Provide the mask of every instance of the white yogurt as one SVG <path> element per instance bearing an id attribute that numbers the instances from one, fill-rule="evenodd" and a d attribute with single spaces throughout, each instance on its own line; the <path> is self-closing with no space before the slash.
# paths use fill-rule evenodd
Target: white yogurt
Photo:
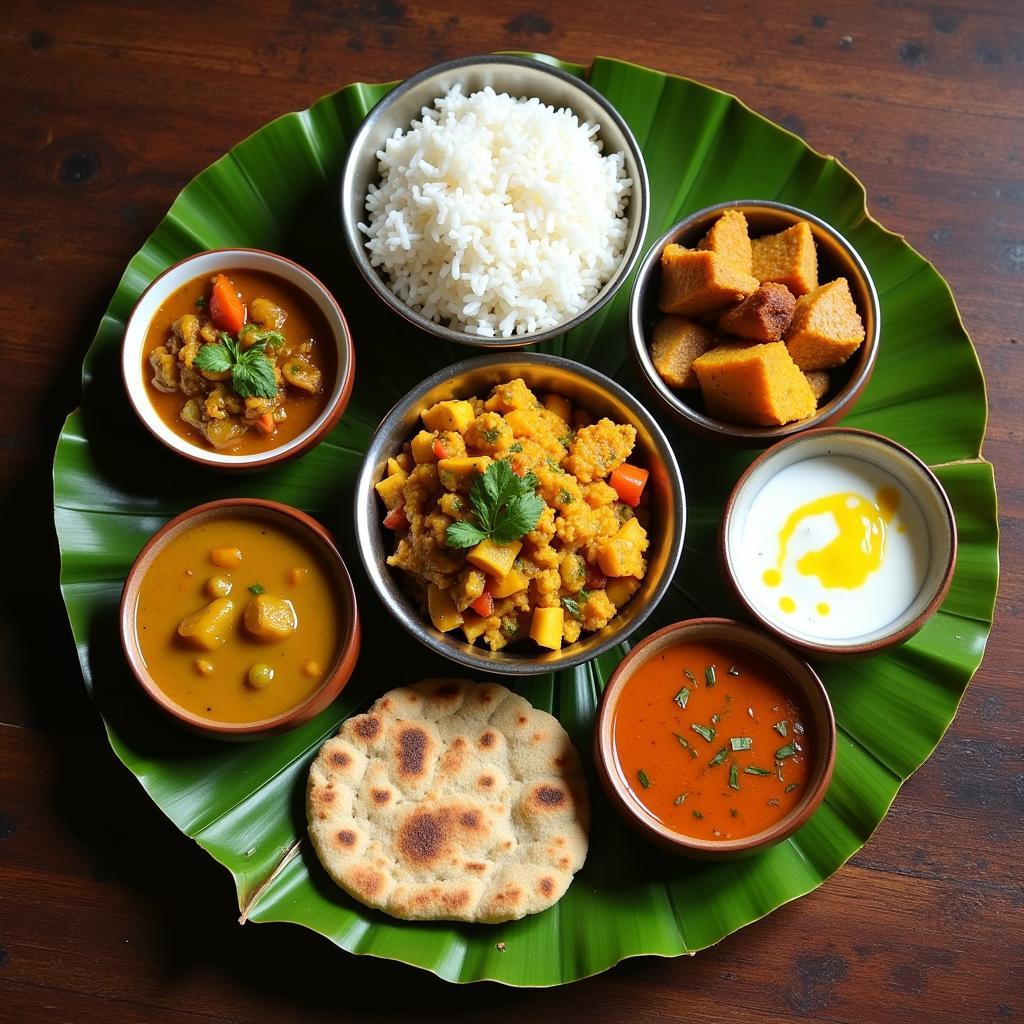
<path id="1" fill-rule="evenodd" d="M 797 637 L 811 641 L 844 641 L 873 634 L 899 619 L 914 602 L 925 581 L 929 565 L 929 533 L 920 508 L 908 489 L 893 475 L 874 464 L 858 458 L 831 455 L 814 457 L 788 465 L 767 481 L 752 500 L 731 559 L 742 591 L 765 618 Z"/>

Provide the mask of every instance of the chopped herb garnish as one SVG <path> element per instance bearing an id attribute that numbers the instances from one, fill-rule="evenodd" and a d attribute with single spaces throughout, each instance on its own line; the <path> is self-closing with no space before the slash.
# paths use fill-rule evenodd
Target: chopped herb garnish
<path id="1" fill-rule="evenodd" d="M 556 472 L 564 473 L 565 471 L 558 461 L 549 456 L 546 458 L 546 462 L 551 469 Z"/>
<path id="2" fill-rule="evenodd" d="M 704 816 L 703 815 L 700 811 L 696 810 L 695 809 L 692 813 L 695 818 L 702 820 Z"/>
<path id="3" fill-rule="evenodd" d="M 202 309 L 206 308 L 207 304 L 207 299 L 202 294 L 196 298 L 194 303 L 197 308 Z"/>
<path id="4" fill-rule="evenodd" d="M 522 443 L 516 442 L 509 447 L 508 451 L 511 453 L 521 453 L 523 450 Z"/>
<path id="5" fill-rule="evenodd" d="M 582 621 L 582 613 L 578 602 L 575 598 L 566 596 L 562 598 L 562 603 L 569 614 L 578 620 Z"/>
<path id="6" fill-rule="evenodd" d="M 780 761 L 784 759 L 795 755 L 797 751 L 796 743 L 790 742 L 776 751 L 775 756 L 776 760 Z"/>
<path id="7" fill-rule="evenodd" d="M 724 747 L 709 761 L 708 767 L 715 767 L 723 762 L 728 755 L 728 748 Z"/>
<path id="8" fill-rule="evenodd" d="M 558 503 L 563 505 L 571 503 L 574 499 L 572 494 L 567 489 L 563 488 L 559 490 Z"/>
<path id="9" fill-rule="evenodd" d="M 677 733 L 673 733 L 682 747 L 688 750 L 692 758 L 696 758 L 698 756 L 696 751 L 690 744 L 685 737 Z"/>
<path id="10" fill-rule="evenodd" d="M 239 339 L 249 340 L 250 336 L 254 339 L 252 344 L 265 343 L 278 350 L 284 345 L 285 339 L 279 331 L 261 329 L 255 323 L 250 323 L 243 326 L 239 332 Z"/>
<path id="11" fill-rule="evenodd" d="M 776 798 L 772 798 L 767 801 L 767 805 L 776 807 L 780 806 L 780 801 Z"/>
<path id="12" fill-rule="evenodd" d="M 713 664 L 706 667 L 705 674 L 706 685 L 709 687 L 714 687 L 716 683 L 716 668 Z"/>
<path id="13" fill-rule="evenodd" d="M 559 442 L 564 448 L 568 449 L 575 436 L 575 431 L 570 431 L 569 433 L 559 438 Z"/>
<path id="14" fill-rule="evenodd" d="M 752 739 L 749 737 L 731 737 L 730 742 L 731 750 L 736 751 L 749 750 L 752 746 Z"/>
<path id="15" fill-rule="evenodd" d="M 748 766 L 744 768 L 744 773 L 759 776 L 771 776 L 772 772 L 769 770 L 755 766 Z"/>
<path id="16" fill-rule="evenodd" d="M 689 688 L 683 687 L 676 694 L 673 699 L 682 710 L 686 708 L 690 692 Z"/>
<path id="17" fill-rule="evenodd" d="M 257 582 L 249 586 L 248 589 L 252 594 L 257 595 L 263 594 L 265 589 L 262 584 Z"/>
<path id="18" fill-rule="evenodd" d="M 733 665 L 728 670 L 728 674 L 731 676 L 737 677 L 741 674 L 737 666 Z"/>
<path id="19" fill-rule="evenodd" d="M 740 788 L 738 777 L 738 765 L 734 760 L 730 766 L 728 783 L 730 788 L 738 791 Z"/>
<path id="20" fill-rule="evenodd" d="M 637 774 L 640 783 L 643 788 L 649 788 L 650 784 L 649 778 L 644 770 L 640 769 Z"/>
<path id="21" fill-rule="evenodd" d="M 684 802 L 687 798 L 688 794 L 684 792 L 678 795 L 674 800 L 674 804 L 678 806 Z"/>
<path id="22" fill-rule="evenodd" d="M 794 782 L 787 785 L 785 788 L 784 792 L 788 793 L 793 791 L 793 790 L 797 789 L 799 784 Z"/>
<path id="23" fill-rule="evenodd" d="M 774 725 L 773 728 L 784 738 L 788 736 L 788 729 L 786 720 L 782 720 Z"/>
<path id="24" fill-rule="evenodd" d="M 468 548 L 488 539 L 507 543 L 523 536 L 535 527 L 545 506 L 543 500 L 536 494 L 537 478 L 533 473 L 527 473 L 522 477 L 517 476 L 507 462 L 499 460 L 491 463 L 483 474 L 477 476 L 472 485 L 469 496 L 474 509 L 476 521 L 465 519 L 451 523 L 446 530 L 446 543 L 453 548 Z"/>
<path id="25" fill-rule="evenodd" d="M 278 393 L 273 364 L 264 353 L 265 342 L 258 342 L 243 352 L 237 340 L 224 331 L 219 333 L 219 343 L 204 344 L 194 357 L 193 366 L 201 372 L 220 373 L 230 372 L 233 390 L 242 398 L 258 397 L 273 398 Z"/>
<path id="26" fill-rule="evenodd" d="M 697 685 L 697 681 L 692 672 L 688 669 L 684 669 L 684 674 L 690 683 L 695 686 Z"/>
<path id="27" fill-rule="evenodd" d="M 500 437 L 501 431 L 500 427 L 493 427 L 483 429 L 483 436 L 487 443 L 492 445 L 496 443 Z"/>
<path id="28" fill-rule="evenodd" d="M 692 724 L 690 728 L 709 743 L 714 740 L 715 733 L 714 729 L 697 724 Z"/>
<path id="29" fill-rule="evenodd" d="M 717 713 L 713 713 L 711 717 L 711 721 L 713 725 L 717 725 L 720 721 L 720 717 Z"/>

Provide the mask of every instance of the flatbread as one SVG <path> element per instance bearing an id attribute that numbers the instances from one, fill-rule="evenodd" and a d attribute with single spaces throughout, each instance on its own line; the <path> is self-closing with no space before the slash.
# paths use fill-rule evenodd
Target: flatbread
<path id="1" fill-rule="evenodd" d="M 402 919 L 495 923 L 513 920 L 548 908 L 560 899 L 586 858 L 590 806 L 577 752 L 559 721 L 501 685 L 454 679 L 432 679 L 385 693 L 366 713 L 346 720 L 338 735 L 325 743 L 310 768 L 307 792 L 308 831 L 315 851 L 330 877 L 357 901 Z"/>

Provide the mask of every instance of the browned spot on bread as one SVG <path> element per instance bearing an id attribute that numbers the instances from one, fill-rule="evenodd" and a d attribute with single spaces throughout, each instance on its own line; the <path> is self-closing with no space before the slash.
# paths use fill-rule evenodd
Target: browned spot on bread
<path id="1" fill-rule="evenodd" d="M 565 846 L 565 839 L 561 836 L 557 836 L 554 840 L 555 846 Z"/>
<path id="2" fill-rule="evenodd" d="M 493 746 L 496 740 L 496 736 L 494 732 L 488 730 L 481 735 L 479 739 L 480 746 L 489 747 Z"/>
<path id="3" fill-rule="evenodd" d="M 547 807 L 555 807 L 560 805 L 566 801 L 566 794 L 562 789 L 549 785 L 541 785 L 534 792 L 534 801 L 537 803 Z"/>
<path id="4" fill-rule="evenodd" d="M 464 737 L 458 735 L 452 742 L 451 746 L 456 749 L 460 749 L 466 746 L 466 741 Z"/>
<path id="5" fill-rule="evenodd" d="M 518 724 L 522 725 L 526 724 L 527 720 L 527 716 L 520 715 L 517 720 Z"/>
<path id="6" fill-rule="evenodd" d="M 372 899 L 381 891 L 384 885 L 384 878 L 380 873 L 370 868 L 362 867 L 356 867 L 348 874 L 348 882 L 350 886 L 367 899 Z"/>
<path id="7" fill-rule="evenodd" d="M 493 699 L 492 694 L 485 689 L 479 690 L 477 695 L 478 699 L 478 703 L 482 704 L 482 705 L 490 703 Z"/>
<path id="8" fill-rule="evenodd" d="M 373 801 L 378 805 L 382 805 L 388 802 L 391 797 L 391 793 L 385 789 L 374 788 L 371 793 Z"/>
<path id="9" fill-rule="evenodd" d="M 554 891 L 555 886 L 552 878 L 544 876 L 546 877 L 541 878 L 538 885 L 539 890 L 544 897 L 550 898 Z"/>
<path id="10" fill-rule="evenodd" d="M 503 901 L 509 901 L 514 902 L 519 900 L 522 894 L 520 889 L 516 888 L 510 888 L 498 893 L 495 898 L 496 900 Z"/>
<path id="11" fill-rule="evenodd" d="M 370 714 L 357 721 L 355 728 L 357 735 L 364 739 L 373 739 L 380 733 L 381 727 L 380 720 Z"/>
<path id="12" fill-rule="evenodd" d="M 318 798 L 321 803 L 329 804 L 333 803 L 336 794 L 330 789 L 324 789 L 319 791 L 319 795 Z"/>
<path id="13" fill-rule="evenodd" d="M 478 780 L 478 785 L 484 788 L 491 788 L 494 784 L 494 780 L 493 776 L 487 775 L 483 775 Z"/>
<path id="14" fill-rule="evenodd" d="M 338 752 L 336 751 L 331 754 L 329 759 L 331 764 L 343 768 L 348 766 L 351 762 L 351 756 L 346 752 Z"/>
<path id="15" fill-rule="evenodd" d="M 559 768 L 565 765 L 567 759 L 563 756 L 559 755 L 554 758 L 552 762 L 555 767 Z"/>
<path id="16" fill-rule="evenodd" d="M 570 858 L 564 856 L 558 859 L 558 865 L 564 869 L 568 869 L 571 863 Z"/>
<path id="17" fill-rule="evenodd" d="M 460 813 L 459 819 L 459 823 L 465 828 L 469 830 L 476 830 L 480 827 L 481 821 L 479 812 L 475 810 Z"/>
<path id="18" fill-rule="evenodd" d="M 534 744 L 540 743 L 544 738 L 543 734 L 539 733 L 534 733 L 531 737 L 531 742 Z"/>
<path id="19" fill-rule="evenodd" d="M 354 845 L 356 841 L 356 833 L 350 829 L 344 829 L 337 832 L 336 837 L 338 844 L 344 847 L 350 847 Z"/>
<path id="20" fill-rule="evenodd" d="M 448 683 L 438 688 L 435 692 L 435 696 L 441 698 L 448 698 L 456 696 L 459 692 L 459 687 L 452 683 Z"/>
<path id="21" fill-rule="evenodd" d="M 429 864 L 437 860 L 443 848 L 450 813 L 445 809 L 435 812 L 419 809 L 409 815 L 399 830 L 397 840 L 399 850 L 406 859 L 418 864 Z"/>
<path id="22" fill-rule="evenodd" d="M 482 872 L 486 870 L 488 864 L 480 862 L 467 862 L 465 865 L 466 870 L 477 872 Z"/>
<path id="23" fill-rule="evenodd" d="M 403 776 L 418 776 L 423 773 L 425 765 L 425 757 L 428 740 L 428 734 L 421 728 L 413 724 L 404 728 L 399 736 L 399 770 Z"/>

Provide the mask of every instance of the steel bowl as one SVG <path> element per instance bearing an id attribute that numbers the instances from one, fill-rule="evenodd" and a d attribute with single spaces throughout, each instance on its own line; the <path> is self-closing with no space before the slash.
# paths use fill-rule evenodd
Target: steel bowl
<path id="1" fill-rule="evenodd" d="M 452 342 L 484 348 L 510 348 L 546 342 L 578 326 L 604 306 L 626 280 L 639 257 L 648 222 L 649 183 L 642 153 L 626 121 L 603 96 L 581 79 L 539 61 L 513 56 L 483 55 L 462 58 L 435 65 L 406 80 L 386 96 L 368 114 L 350 146 L 341 183 L 342 220 L 346 242 L 358 269 L 376 294 L 401 317 L 427 333 Z M 382 271 L 372 266 L 365 247 L 366 237 L 357 226 L 366 219 L 365 200 L 370 185 L 380 180 L 377 153 L 397 130 L 405 130 L 422 111 L 458 83 L 467 95 L 488 86 L 516 97 L 535 97 L 558 108 L 569 107 L 581 120 L 600 124 L 598 136 L 606 152 L 624 152 L 627 175 L 633 180 L 632 196 L 625 212 L 630 226 L 619 267 L 591 303 L 579 314 L 555 327 L 509 338 L 483 338 L 431 321 L 393 294 Z"/>
<path id="2" fill-rule="evenodd" d="M 877 293 L 868 269 L 854 247 L 831 225 L 807 211 L 775 201 L 742 199 L 716 204 L 695 212 L 673 226 L 658 239 L 641 262 L 631 293 L 628 318 L 630 339 L 635 363 L 650 390 L 662 407 L 693 434 L 705 440 L 741 448 L 763 448 L 809 429 L 835 424 L 851 410 L 868 383 L 875 365 L 880 339 L 881 312 Z M 737 209 L 746 216 L 752 237 L 778 232 L 802 220 L 808 221 L 818 250 L 819 280 L 826 281 L 845 275 L 865 328 L 865 342 L 837 373 L 842 376 L 830 399 L 810 418 L 775 427 L 748 426 L 726 422 L 707 415 L 702 409 L 699 390 L 681 391 L 672 390 L 658 375 L 650 356 L 649 339 L 659 313 L 657 308 L 661 252 L 669 242 L 693 247 L 725 210 Z"/>
<path id="3" fill-rule="evenodd" d="M 644 621 L 667 592 L 682 552 L 686 513 L 683 481 L 672 448 L 655 420 L 630 392 L 594 369 L 563 358 L 534 353 L 505 353 L 474 358 L 443 369 L 423 382 L 393 407 L 373 435 L 356 486 L 355 517 L 358 545 L 369 578 L 386 607 L 408 631 L 430 649 L 468 668 L 497 674 L 524 676 L 567 668 L 587 662 L 630 636 Z M 435 629 L 401 585 L 400 572 L 385 565 L 393 546 L 391 532 L 382 526 L 384 512 L 373 486 L 386 475 L 387 458 L 397 455 L 418 429 L 420 412 L 439 401 L 483 396 L 498 383 L 521 377 L 532 390 L 558 392 L 594 415 L 632 424 L 637 428 L 636 461 L 650 470 L 651 522 L 647 572 L 637 592 L 608 626 L 556 651 L 490 651 Z"/>

